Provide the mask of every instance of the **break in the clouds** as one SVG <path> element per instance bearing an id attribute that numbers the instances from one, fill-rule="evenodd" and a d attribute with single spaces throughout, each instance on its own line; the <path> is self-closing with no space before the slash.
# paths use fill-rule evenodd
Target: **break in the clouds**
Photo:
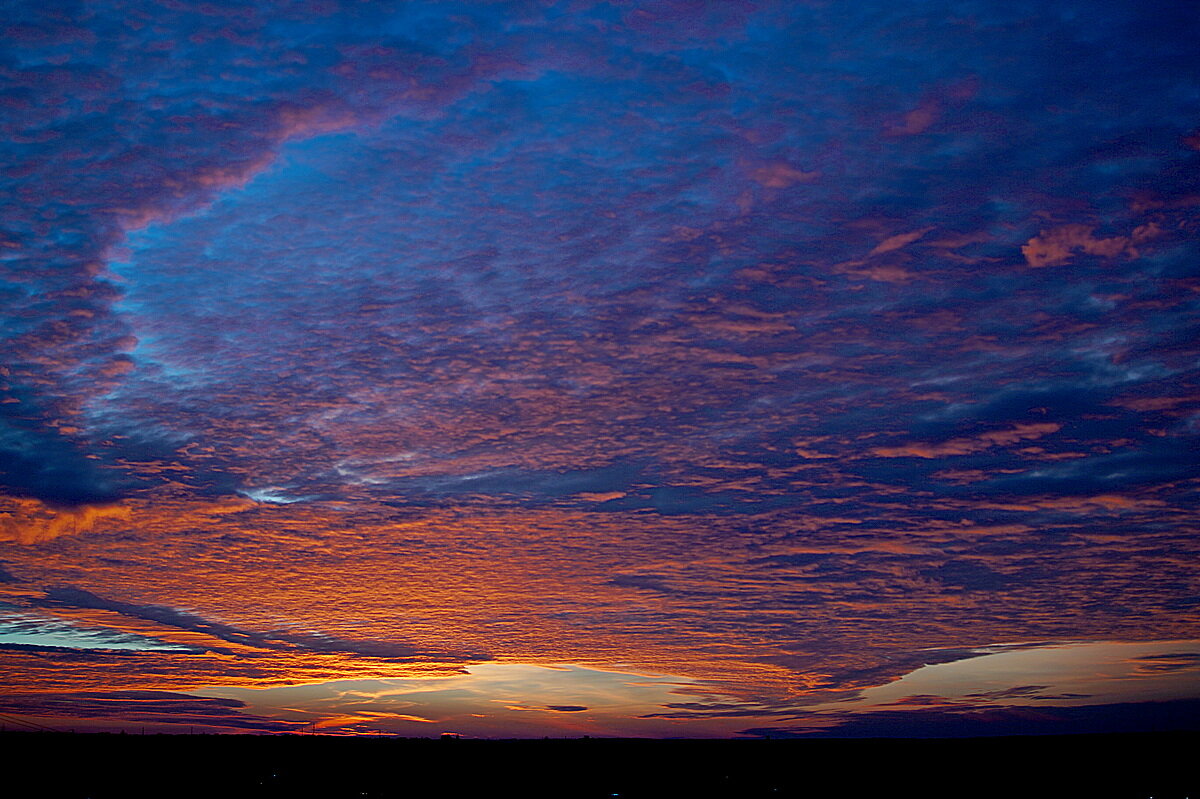
<path id="1" fill-rule="evenodd" d="M 643 670 L 709 682 L 743 703 L 868 688 L 1002 642 L 1185 639 L 1196 636 L 1197 333 L 1200 109 L 1191 8 L 1123 2 L 720 3 L 664 2 L 349 3 L 17 3 L 6 9 L 0 53 L 0 295 L 4 316 L 0 378 L 0 608 L 14 643 L 0 652 L 0 673 L 24 697 L 450 675 L 485 660 Z M 575 719 L 592 704 L 542 700 L 538 711 Z"/>

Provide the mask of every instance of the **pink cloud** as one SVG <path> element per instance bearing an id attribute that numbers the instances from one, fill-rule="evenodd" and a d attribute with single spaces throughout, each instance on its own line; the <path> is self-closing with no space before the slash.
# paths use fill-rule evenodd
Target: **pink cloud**
<path id="1" fill-rule="evenodd" d="M 1136 227 L 1131 236 L 1097 237 L 1093 235 L 1094 226 L 1079 224 L 1070 224 L 1043 231 L 1022 246 L 1021 250 L 1029 266 L 1036 267 L 1058 266 L 1069 263 L 1077 252 L 1110 259 L 1122 255 L 1136 257 L 1138 251 L 1132 246 L 1158 236 L 1161 231 L 1155 223 Z"/>
<path id="2" fill-rule="evenodd" d="M 878 447 L 871 450 L 874 455 L 887 458 L 902 457 L 916 457 L 930 459 L 939 457 L 970 454 L 999 446 L 1008 445 L 1025 440 L 1037 439 L 1059 430 L 1061 425 L 1054 423 L 1030 423 L 1017 425 L 1010 430 L 991 431 L 972 438 L 963 438 L 953 439 L 939 444 L 917 443 L 906 444 L 896 447 Z"/>
<path id="3" fill-rule="evenodd" d="M 767 188 L 781 189 L 790 187 L 796 184 L 812 182 L 820 175 L 814 171 L 810 172 L 795 168 L 783 162 L 777 162 L 754 169 L 750 173 L 752 179 Z"/>
<path id="4" fill-rule="evenodd" d="M 900 249 L 921 238 L 928 232 L 934 228 L 926 227 L 921 229 L 907 233 L 895 235 L 887 238 L 878 244 L 868 255 L 878 255 Z"/>

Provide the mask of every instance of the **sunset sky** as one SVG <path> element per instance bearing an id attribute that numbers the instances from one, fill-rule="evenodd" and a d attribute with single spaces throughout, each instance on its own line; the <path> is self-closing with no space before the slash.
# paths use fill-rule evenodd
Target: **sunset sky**
<path id="1" fill-rule="evenodd" d="M 504 737 L 938 736 L 1195 728 L 1200 717 L 1200 105 L 1200 17 L 1192 4 L 1072 0 L 483 2 L 14 0 L 0 21 L 0 724 L 82 730 L 441 734 Z"/>

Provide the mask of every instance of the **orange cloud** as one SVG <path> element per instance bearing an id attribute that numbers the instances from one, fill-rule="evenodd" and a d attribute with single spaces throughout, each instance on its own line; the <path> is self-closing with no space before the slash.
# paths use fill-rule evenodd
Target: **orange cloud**
<path id="1" fill-rule="evenodd" d="M 778 162 L 752 170 L 750 174 L 753 180 L 768 188 L 780 189 L 789 187 L 798 183 L 804 183 L 811 182 L 819 176 L 818 172 L 808 172 L 797 169 L 783 162 Z"/>
<path id="2" fill-rule="evenodd" d="M 1093 235 L 1094 227 L 1082 224 L 1070 224 L 1042 231 L 1020 248 L 1029 266 L 1036 267 L 1056 266 L 1068 263 L 1076 252 L 1107 258 L 1112 258 L 1122 255 L 1137 257 L 1137 251 L 1134 246 L 1154 238 L 1162 233 L 1160 226 L 1152 222 L 1133 229 L 1131 236 L 1117 236 L 1100 238 Z"/>
<path id="3" fill-rule="evenodd" d="M 872 249 L 869 255 L 877 255 L 899 249 L 919 239 L 934 228 L 926 227 L 921 229 L 907 233 L 894 235 L 887 238 Z"/>
<path id="4" fill-rule="evenodd" d="M 833 271 L 839 274 L 846 274 L 861 278 L 865 278 L 879 282 L 898 284 L 905 283 L 912 279 L 912 274 L 906 270 L 896 266 L 887 265 L 879 266 L 868 266 L 864 260 L 839 263 L 833 266 Z"/>
<path id="5" fill-rule="evenodd" d="M 133 371 L 135 366 L 132 360 L 124 356 L 118 356 L 109 361 L 100 369 L 100 373 L 106 377 L 116 377 Z"/>
<path id="6" fill-rule="evenodd" d="M 13 498 L 0 498 L 0 541 L 12 541 L 24 545 L 31 545 L 48 541 L 67 535 L 75 535 L 91 531 L 103 520 L 129 520 L 130 508 L 121 504 L 90 505 L 77 508 L 58 509 L 33 499 Z"/>
<path id="7" fill-rule="evenodd" d="M 617 491 L 609 492 L 582 492 L 575 495 L 578 498 L 586 501 L 603 502 L 627 496 L 625 492 Z"/>
<path id="8" fill-rule="evenodd" d="M 915 443 L 892 447 L 878 447 L 871 450 L 874 455 L 887 458 L 902 457 L 916 457 L 930 459 L 950 455 L 961 455 L 970 454 L 998 446 L 1009 445 L 1020 441 L 1040 438 L 1061 429 L 1061 425 L 1054 423 L 1028 423 L 1018 425 L 1008 430 L 986 432 L 975 437 L 954 439 L 938 444 Z"/>
<path id="9" fill-rule="evenodd" d="M 1169 410 L 1174 410 L 1179 406 L 1197 402 L 1200 398 L 1183 396 L 1185 397 L 1137 397 L 1115 400 L 1110 404 L 1142 412 L 1151 412 Z"/>
<path id="10" fill-rule="evenodd" d="M 1121 495 L 1108 494 L 1089 497 L 1067 497 L 1043 499 L 1036 502 L 1037 509 L 1067 510 L 1082 511 L 1093 511 L 1098 507 L 1108 511 L 1130 510 L 1140 508 L 1156 508 L 1163 507 L 1167 504 L 1160 500 L 1125 496 Z"/>

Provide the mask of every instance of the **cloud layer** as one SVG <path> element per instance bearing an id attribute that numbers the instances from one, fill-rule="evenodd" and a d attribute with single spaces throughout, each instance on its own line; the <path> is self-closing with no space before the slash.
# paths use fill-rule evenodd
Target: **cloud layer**
<path id="1" fill-rule="evenodd" d="M 480 660 L 654 665 L 663 672 L 717 680 L 741 697 L 869 687 L 921 666 L 927 654 L 1010 640 L 1193 638 L 1197 630 L 1197 233 L 1200 181 L 1194 16 L 1179 10 L 1061 0 L 1054 2 L 889 4 L 757 3 L 30 3 L 7 8 L 1 69 L 0 284 L 5 310 L 0 383 L 0 600 L 10 612 L 180 644 L 186 652 L 2 650 L 3 683 L 25 691 L 124 691 L 450 672 Z"/>

